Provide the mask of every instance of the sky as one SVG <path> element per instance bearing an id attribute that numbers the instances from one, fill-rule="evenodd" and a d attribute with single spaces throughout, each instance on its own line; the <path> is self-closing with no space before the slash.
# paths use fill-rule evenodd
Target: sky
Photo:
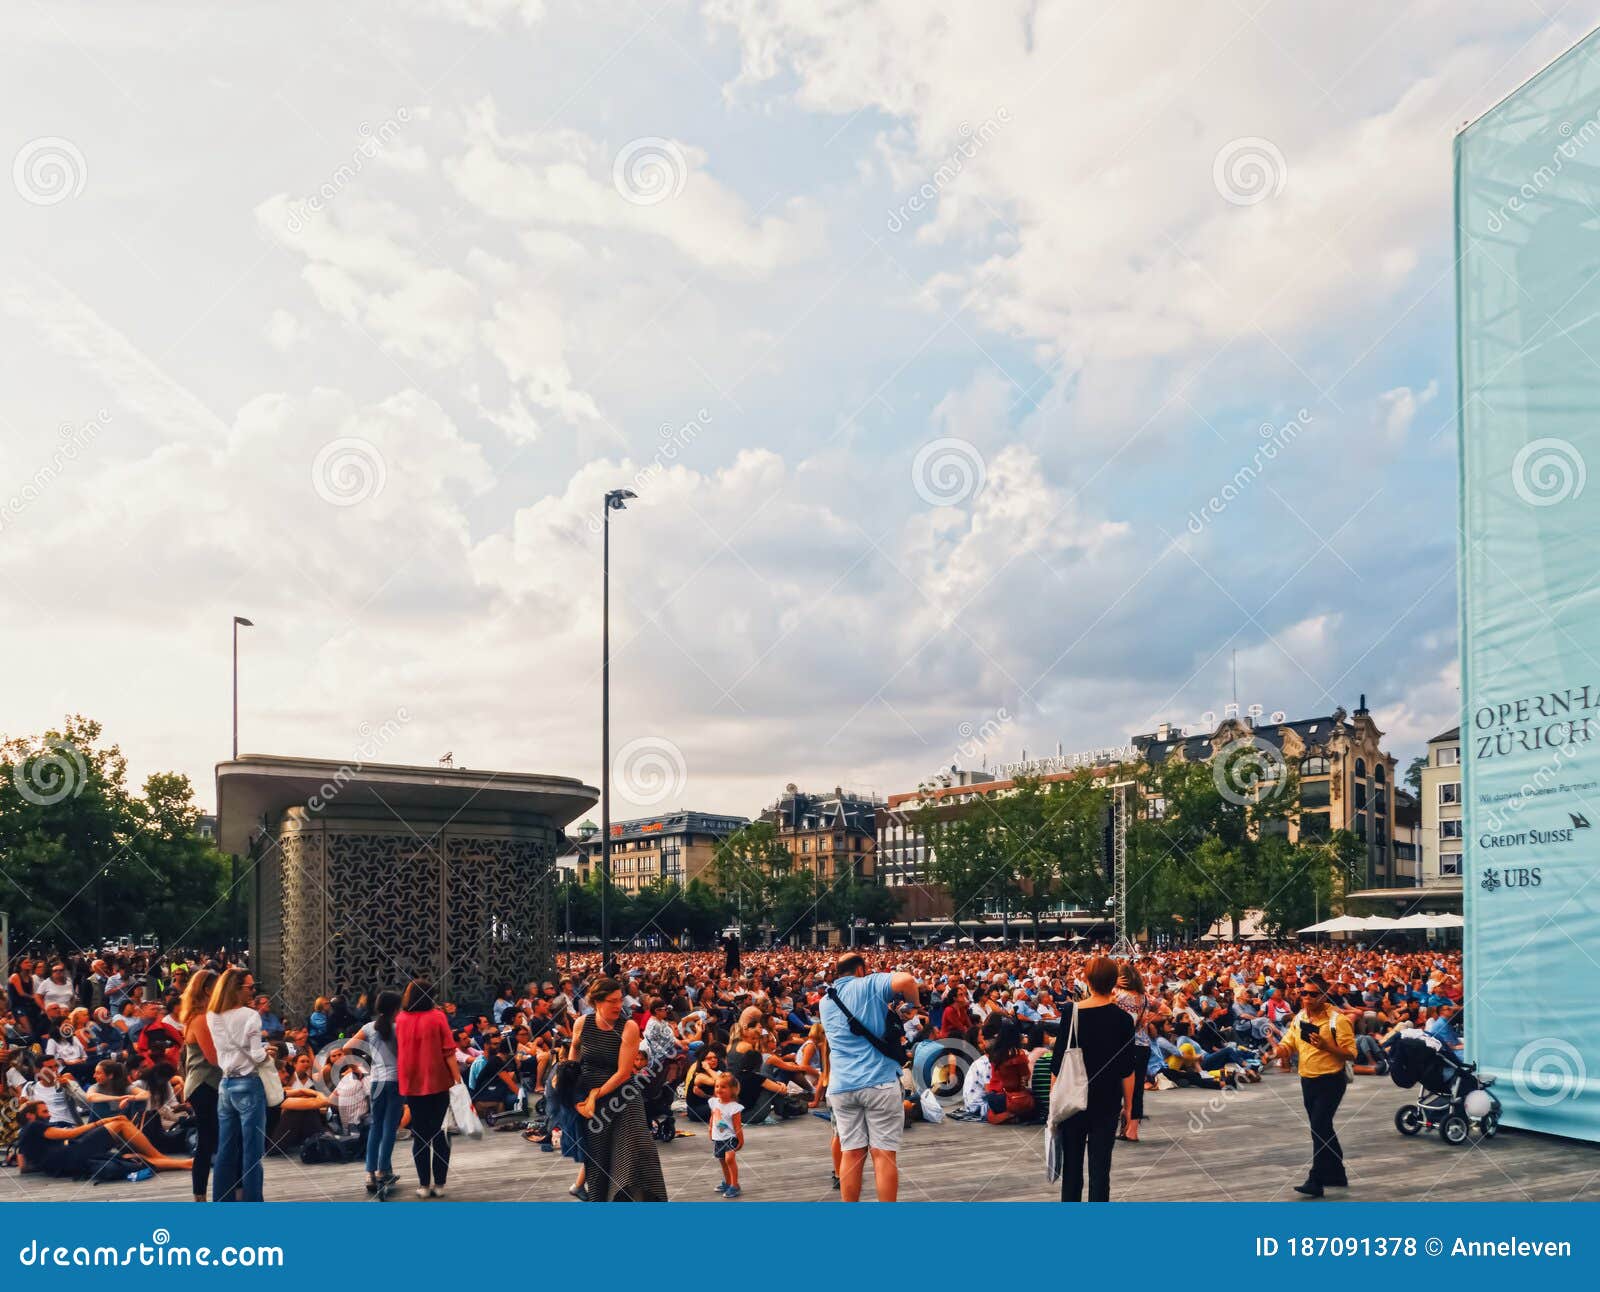
<path id="1" fill-rule="evenodd" d="M 229 746 L 231 616 L 252 618 L 239 643 L 242 751 L 565 774 L 600 784 L 601 497 L 624 487 L 640 496 L 611 521 L 613 816 L 687 808 L 754 815 L 786 785 L 901 793 L 943 768 L 1114 745 L 1163 721 L 1196 727 L 1234 698 L 1295 718 L 1367 702 L 1401 764 L 1458 717 L 1451 147 L 1454 133 L 1586 33 L 1590 14 L 1549 0 L 1140 5 L 902 0 L 463 0 L 205 5 L 18 1 L 0 63 L 0 647 L 6 662 L 0 734 L 27 735 L 83 712 L 124 749 L 132 777 L 179 769 L 208 808 Z"/>

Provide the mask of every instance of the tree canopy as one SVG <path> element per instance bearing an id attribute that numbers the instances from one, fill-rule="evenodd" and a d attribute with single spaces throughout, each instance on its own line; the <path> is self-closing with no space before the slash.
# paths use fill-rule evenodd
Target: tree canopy
<path id="1" fill-rule="evenodd" d="M 126 785 L 126 761 L 118 745 L 104 743 L 101 724 L 76 714 L 42 735 L 12 738 L 0 743 L 0 908 L 10 911 L 14 942 L 67 949 L 96 949 L 112 934 L 154 932 L 165 947 L 217 946 L 230 935 L 229 860 L 196 831 L 200 814 L 187 776 L 168 772 L 148 776 L 139 794 Z"/>

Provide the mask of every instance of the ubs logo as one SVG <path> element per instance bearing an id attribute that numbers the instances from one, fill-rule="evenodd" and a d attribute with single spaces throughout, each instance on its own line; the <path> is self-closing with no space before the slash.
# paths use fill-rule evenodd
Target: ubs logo
<path id="1" fill-rule="evenodd" d="M 1540 867 L 1508 867 L 1503 869 L 1503 875 L 1493 867 L 1487 867 L 1479 886 L 1487 892 L 1494 892 L 1503 887 L 1510 889 L 1538 888 L 1543 884 Z"/>

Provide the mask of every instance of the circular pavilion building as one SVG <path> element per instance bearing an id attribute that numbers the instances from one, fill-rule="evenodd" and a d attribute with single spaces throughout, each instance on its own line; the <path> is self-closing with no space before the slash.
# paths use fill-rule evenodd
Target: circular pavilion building
<path id="1" fill-rule="evenodd" d="M 564 826 L 595 805 L 599 790 L 567 777 L 454 768 L 340 763 L 328 760 L 251 755 L 217 765 L 218 843 L 238 859 L 239 884 L 246 894 L 251 962 L 261 989 L 303 1019 L 318 995 L 367 993 L 426 974 L 445 997 L 473 1010 L 486 1007 L 499 983 L 521 984 L 554 971 L 554 888 Z"/>

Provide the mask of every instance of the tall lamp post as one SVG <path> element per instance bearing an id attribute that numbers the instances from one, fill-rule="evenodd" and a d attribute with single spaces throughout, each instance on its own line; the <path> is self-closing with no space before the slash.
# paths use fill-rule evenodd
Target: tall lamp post
<path id="1" fill-rule="evenodd" d="M 603 516 L 602 643 L 602 731 L 601 916 L 601 974 L 606 972 L 610 959 L 609 887 L 611 883 L 609 798 L 611 775 L 609 715 L 609 517 L 612 510 L 625 510 L 627 500 L 638 497 L 634 492 L 625 489 L 609 490 L 604 496 Z"/>
<path id="2" fill-rule="evenodd" d="M 235 615 L 232 620 L 232 758 L 237 761 L 239 755 L 238 724 L 238 632 L 240 627 L 254 627 L 253 621 L 247 618 Z"/>

